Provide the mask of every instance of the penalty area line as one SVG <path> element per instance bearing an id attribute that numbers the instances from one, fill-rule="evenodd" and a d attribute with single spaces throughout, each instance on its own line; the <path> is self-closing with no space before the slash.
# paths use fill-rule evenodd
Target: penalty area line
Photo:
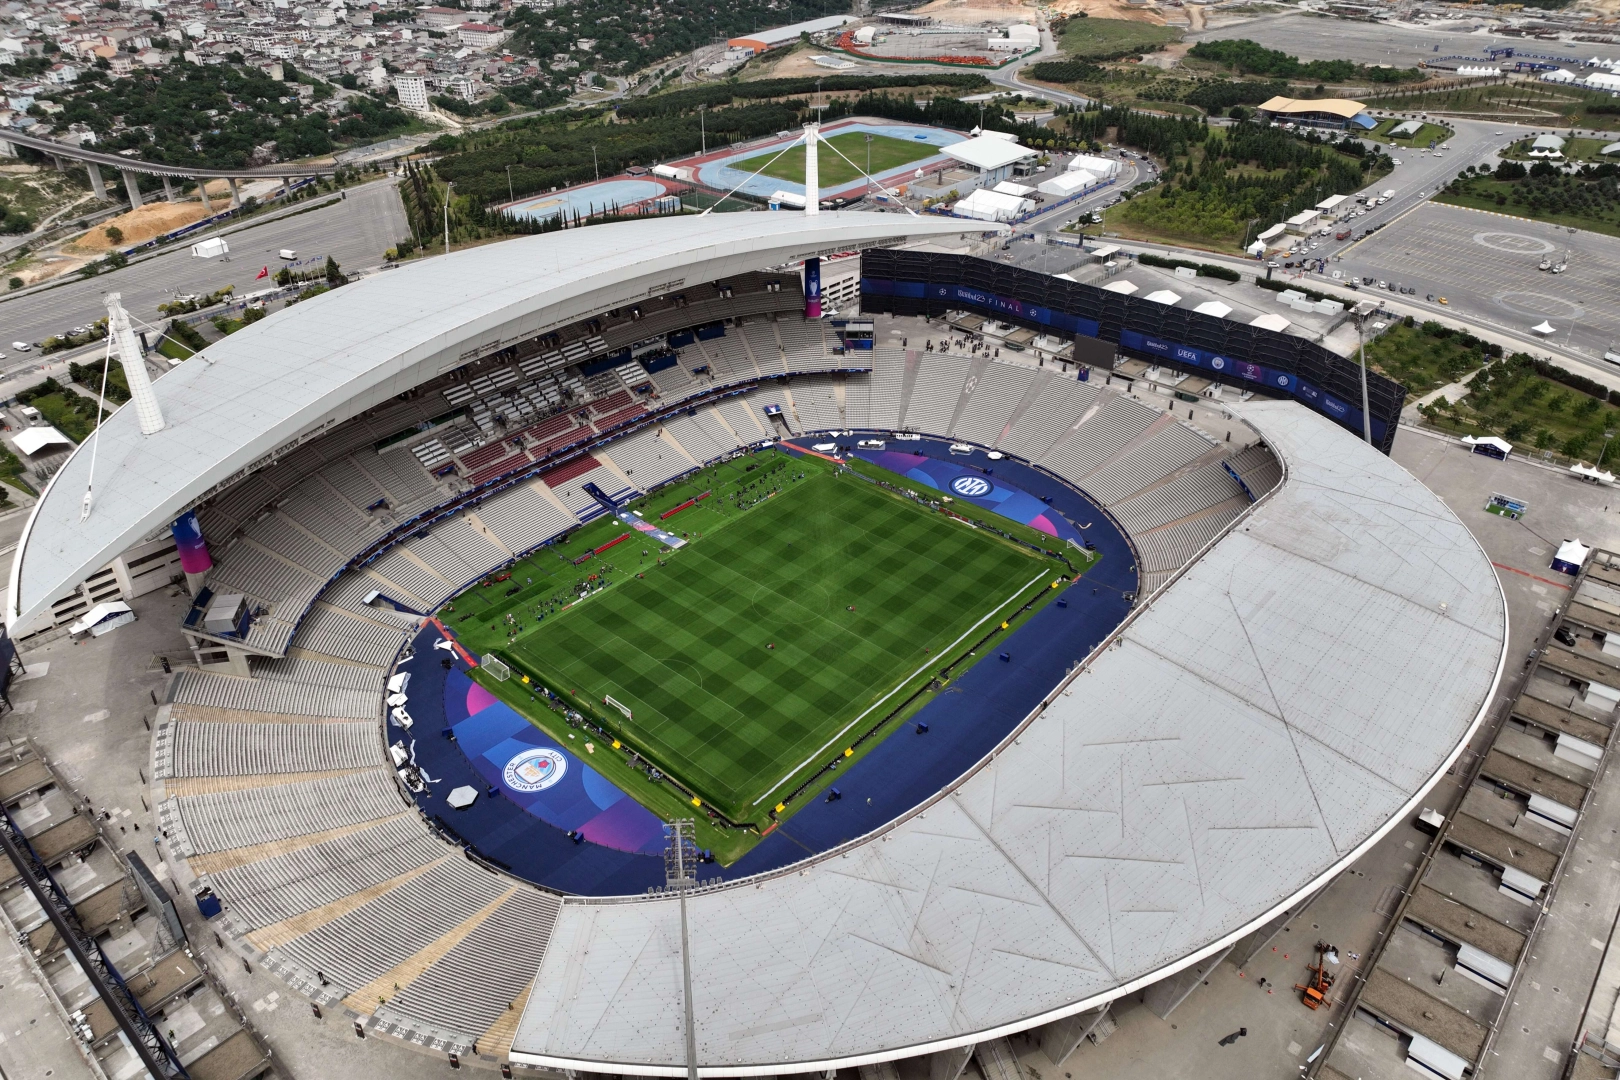
<path id="1" fill-rule="evenodd" d="M 894 686 L 890 691 L 852 720 L 820 748 L 793 769 L 751 804 L 756 807 L 795 775 L 841 739 L 866 716 L 893 696 L 911 680 L 921 674 L 935 663 L 938 658 L 932 658 Z M 1008 598 L 967 629 L 963 634 L 941 650 L 941 657 L 947 654 L 987 621 L 994 617 L 1036 582 L 1046 577 L 1049 572 L 1043 570 Z"/>

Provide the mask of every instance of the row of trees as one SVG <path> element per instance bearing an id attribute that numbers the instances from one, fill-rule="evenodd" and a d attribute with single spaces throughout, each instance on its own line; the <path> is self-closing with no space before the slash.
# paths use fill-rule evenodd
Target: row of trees
<path id="1" fill-rule="evenodd" d="M 1229 67 L 1244 75 L 1256 75 L 1279 79 L 1310 79 L 1333 83 L 1344 83 L 1352 80 L 1376 83 L 1422 82 L 1427 76 L 1417 68 L 1368 67 L 1346 60 L 1325 60 L 1305 61 L 1282 51 L 1267 48 L 1249 39 L 1201 40 L 1189 50 L 1189 56 Z"/>

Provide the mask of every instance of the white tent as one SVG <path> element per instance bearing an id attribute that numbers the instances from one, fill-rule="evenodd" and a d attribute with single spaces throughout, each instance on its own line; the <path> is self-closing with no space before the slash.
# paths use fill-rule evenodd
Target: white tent
<path id="1" fill-rule="evenodd" d="M 1592 74 L 1583 81 L 1588 87 L 1605 91 L 1611 91 L 1620 90 L 1620 75 L 1604 72 Z"/>
<path id="2" fill-rule="evenodd" d="M 1233 310 L 1230 306 L 1218 301 L 1207 301 L 1196 306 L 1193 310 L 1200 313 L 1220 318 L 1226 317 Z"/>
<path id="3" fill-rule="evenodd" d="M 1266 250 L 1266 246 L 1264 242 L 1257 240 L 1245 249 L 1248 253 L 1257 257 L 1263 254 Z"/>
<path id="4" fill-rule="evenodd" d="M 74 446 L 73 442 L 53 426 L 23 428 L 13 439 L 16 448 L 26 456 L 33 456 L 46 447 L 55 445 Z"/>
<path id="5" fill-rule="evenodd" d="M 447 804 L 454 809 L 465 809 L 473 804 L 479 795 L 474 787 L 464 785 L 456 788 L 449 793 L 446 800 Z"/>
<path id="6" fill-rule="evenodd" d="M 1143 299 L 1169 306 L 1173 306 L 1181 301 L 1181 296 L 1169 290 L 1157 290 L 1146 295 Z"/>
<path id="7" fill-rule="evenodd" d="M 136 617 L 129 604 L 119 601 L 95 604 L 83 617 L 69 627 L 70 635 L 77 636 L 87 632 L 98 637 L 118 627 L 136 621 Z"/>
<path id="8" fill-rule="evenodd" d="M 1033 205 L 1029 200 L 980 188 L 973 191 L 954 205 L 952 209 L 952 215 L 978 220 L 1001 222 L 1010 221 L 1031 209 Z"/>
<path id="9" fill-rule="evenodd" d="M 1085 155 L 1076 155 L 1067 163 L 1067 169 L 1071 171 L 1082 170 L 1104 178 L 1115 175 L 1120 169 L 1121 164 L 1118 160 L 1099 156 Z"/>
<path id="10" fill-rule="evenodd" d="M 1570 472 L 1579 477 L 1607 485 L 1613 485 L 1615 480 L 1615 474 L 1606 471 L 1602 471 L 1582 463 L 1578 463 L 1570 467 Z"/>
<path id="11" fill-rule="evenodd" d="M 210 258 L 228 254 L 230 249 L 224 237 L 213 237 L 191 245 L 190 250 L 193 257 Z"/>
<path id="12" fill-rule="evenodd" d="M 1117 293 L 1125 295 L 1129 295 L 1138 291 L 1138 287 L 1129 281 L 1121 279 L 1114 281 L 1102 286 L 1103 290 Z"/>
<path id="13" fill-rule="evenodd" d="M 1023 198 L 1028 198 L 1036 193 L 1036 188 L 1008 181 L 1002 181 L 994 186 L 991 190 L 998 193 Z"/>
<path id="14" fill-rule="evenodd" d="M 1532 332 L 1546 336 L 1554 334 L 1557 329 L 1545 320 L 1538 325 L 1531 328 Z"/>
<path id="15" fill-rule="evenodd" d="M 1556 83 L 1565 83 L 1574 82 L 1577 77 L 1574 73 L 1561 69 L 1557 69 L 1545 73 L 1540 77 L 1542 81 Z"/>
<path id="16" fill-rule="evenodd" d="M 1250 321 L 1250 325 L 1277 332 L 1284 332 L 1291 324 L 1289 320 L 1279 315 L 1269 313 L 1258 316 Z"/>
<path id="17" fill-rule="evenodd" d="M 1089 172 L 1080 170 L 1060 173 L 1041 183 L 1037 188 L 1041 193 L 1051 195 L 1058 198 L 1067 198 L 1081 192 L 1097 183 L 1097 178 Z"/>
<path id="18" fill-rule="evenodd" d="M 769 200 L 770 204 L 777 206 L 786 206 L 802 210 L 806 204 L 806 196 L 801 193 L 796 193 L 784 190 L 777 190 L 771 195 Z"/>

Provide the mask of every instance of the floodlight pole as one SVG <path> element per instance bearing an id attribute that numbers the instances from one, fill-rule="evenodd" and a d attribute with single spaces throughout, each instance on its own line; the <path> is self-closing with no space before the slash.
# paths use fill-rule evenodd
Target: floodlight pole
<path id="1" fill-rule="evenodd" d="M 698 1076 L 686 892 L 695 880 L 695 866 L 688 865 L 695 852 L 693 834 L 694 824 L 691 818 L 676 819 L 664 827 L 668 841 L 665 854 L 666 886 L 676 890 L 679 905 L 681 929 L 681 947 L 684 989 L 684 1013 L 687 1074 L 688 1080 L 698 1080 Z"/>
<path id="2" fill-rule="evenodd" d="M 447 183 L 446 191 L 443 210 L 444 220 L 444 236 L 445 252 L 447 256 L 450 251 L 450 239 L 448 217 L 448 207 L 453 186 L 453 181 Z"/>
<path id="3" fill-rule="evenodd" d="M 1368 383 L 1365 356 L 1365 321 L 1368 313 L 1364 313 L 1357 318 L 1358 334 L 1358 349 L 1360 368 L 1360 382 L 1364 440 L 1368 445 L 1372 445 Z"/>

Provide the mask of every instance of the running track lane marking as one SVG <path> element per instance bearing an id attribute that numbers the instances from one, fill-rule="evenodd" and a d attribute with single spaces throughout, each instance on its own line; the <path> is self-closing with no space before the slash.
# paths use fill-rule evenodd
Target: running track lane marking
<path id="1" fill-rule="evenodd" d="M 837 742 L 841 740 L 858 722 L 889 699 L 911 680 L 936 663 L 993 616 L 997 615 L 1039 580 L 1047 576 L 1049 572 L 1044 570 L 970 627 L 957 639 L 942 649 L 941 653 L 927 661 L 904 679 L 880 699 L 852 720 L 831 739 L 759 797 L 752 805 L 756 806 Z"/>
<path id="2" fill-rule="evenodd" d="M 1570 588 L 1570 584 L 1557 582 L 1515 567 L 1493 561 L 1491 565 L 1496 568 L 1527 577 L 1544 584 L 1566 590 Z"/>

